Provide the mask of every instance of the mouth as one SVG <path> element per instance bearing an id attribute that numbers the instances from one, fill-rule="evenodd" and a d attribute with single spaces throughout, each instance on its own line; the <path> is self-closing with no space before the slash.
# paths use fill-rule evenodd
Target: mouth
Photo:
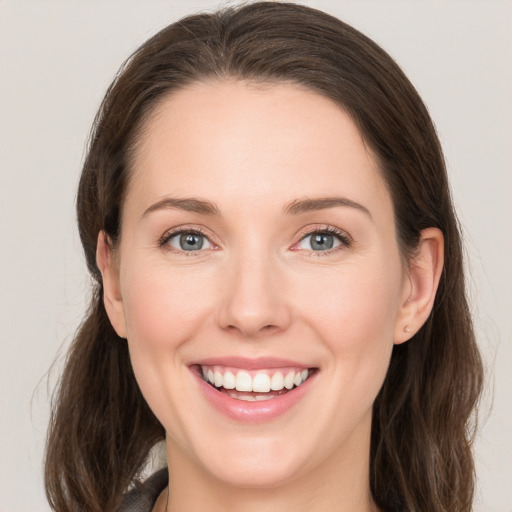
<path id="1" fill-rule="evenodd" d="M 219 365 L 206 365 L 198 364 L 194 366 L 194 370 L 206 383 L 219 392 L 235 400 L 254 402 L 266 401 L 281 397 L 300 387 L 316 372 L 316 368 L 291 367 L 260 369 L 244 369 Z"/>

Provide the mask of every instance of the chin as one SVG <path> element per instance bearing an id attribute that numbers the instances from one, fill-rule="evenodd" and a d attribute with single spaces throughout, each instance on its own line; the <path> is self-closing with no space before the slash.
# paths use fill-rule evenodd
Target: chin
<path id="1" fill-rule="evenodd" d="M 290 437 L 286 440 L 281 433 L 275 436 L 264 436 L 260 434 L 256 436 L 239 437 L 233 436 L 228 439 L 217 436 L 206 443 L 196 447 L 194 459 L 204 472 L 225 485 L 241 488 L 275 488 L 283 486 L 304 474 L 311 461 L 306 457 L 305 442 L 303 438 L 296 437 L 295 442 L 290 442 Z"/>
<path id="2" fill-rule="evenodd" d="M 305 471 L 302 465 L 292 461 L 278 460 L 274 457 L 270 457 L 265 459 L 261 457 L 256 457 L 252 460 L 237 458 L 233 460 L 226 460 L 221 464 L 216 464 L 212 467 L 206 468 L 216 479 L 221 480 L 224 484 L 245 489 L 249 488 L 258 489 L 271 489 L 281 487 L 298 478 Z"/>

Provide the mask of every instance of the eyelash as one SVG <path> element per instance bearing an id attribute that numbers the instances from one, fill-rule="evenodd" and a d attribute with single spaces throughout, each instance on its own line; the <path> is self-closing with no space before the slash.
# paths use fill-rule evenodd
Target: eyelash
<path id="1" fill-rule="evenodd" d="M 317 227 L 301 233 L 300 240 L 292 245 L 292 250 L 299 250 L 294 248 L 308 237 L 319 234 L 326 234 L 334 236 L 340 242 L 339 246 L 323 251 L 318 251 L 308 250 L 313 256 L 323 256 L 331 254 L 341 249 L 349 248 L 352 244 L 352 238 L 345 232 L 331 226 Z M 166 232 L 159 240 L 158 245 L 165 250 L 187 256 L 197 256 L 205 251 L 193 251 L 177 250 L 169 245 L 169 241 L 174 237 L 185 234 L 199 235 L 205 238 L 214 246 L 217 246 L 211 240 L 209 236 L 201 229 L 196 227 L 182 227 Z"/>
<path id="2" fill-rule="evenodd" d="M 173 238 L 180 235 L 187 234 L 196 235 L 201 236 L 208 240 L 213 246 L 217 246 L 211 240 L 209 236 L 201 229 L 196 227 L 189 227 L 191 228 L 186 227 L 181 227 L 174 230 L 168 231 L 161 237 L 158 244 L 163 249 L 167 251 L 177 253 L 181 255 L 190 256 L 196 256 L 205 251 L 190 251 L 178 250 L 170 246 L 169 241 Z"/>
<path id="3" fill-rule="evenodd" d="M 292 247 L 296 247 L 305 239 L 314 235 L 321 234 L 326 234 L 331 235 L 339 241 L 341 245 L 324 251 L 319 251 L 309 250 L 308 252 L 311 257 L 319 257 L 331 255 L 335 252 L 351 247 L 353 240 L 346 232 L 332 226 L 315 226 L 315 227 L 301 233 L 299 241 L 295 243 Z"/>

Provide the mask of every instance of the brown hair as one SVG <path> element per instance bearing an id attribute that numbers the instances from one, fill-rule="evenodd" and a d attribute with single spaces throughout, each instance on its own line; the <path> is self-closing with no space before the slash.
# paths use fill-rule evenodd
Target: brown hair
<path id="1" fill-rule="evenodd" d="M 164 438 L 164 430 L 143 399 L 132 371 L 126 343 L 119 339 L 108 320 L 102 302 L 102 281 L 95 259 L 97 235 L 103 229 L 115 243 L 120 233 L 120 212 L 129 175 L 130 159 L 144 122 L 167 94 L 188 84 L 210 78 L 295 83 L 332 99 L 350 114 L 376 157 L 393 199 L 399 243 L 406 258 L 417 245 L 422 228 L 439 227 L 446 238 L 444 268 L 433 311 L 424 326 L 409 342 L 394 347 L 388 374 L 374 405 L 371 446 L 371 489 L 374 500 L 383 511 L 467 512 L 472 506 L 474 479 L 471 419 L 482 385 L 482 368 L 466 300 L 460 234 L 453 209 L 442 152 L 432 121 L 419 95 L 394 61 L 375 43 L 350 26 L 320 11 L 294 4 L 261 2 L 208 14 L 193 15 L 171 25 L 147 41 L 128 59 L 106 94 L 95 121 L 76 199 L 79 228 L 89 270 L 95 281 L 90 309 L 72 344 L 56 397 L 48 437 L 45 467 L 46 493 L 54 511 L 114 512 L 124 491 L 138 474 L 155 442 Z"/>

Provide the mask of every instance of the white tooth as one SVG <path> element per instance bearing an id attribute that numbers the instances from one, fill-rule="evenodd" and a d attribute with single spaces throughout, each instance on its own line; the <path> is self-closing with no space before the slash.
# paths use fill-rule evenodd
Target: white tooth
<path id="1" fill-rule="evenodd" d="M 207 378 L 208 373 L 207 375 L 207 369 L 205 367 L 201 367 L 202 373 L 204 380 L 207 380 L 208 376 Z"/>
<path id="2" fill-rule="evenodd" d="M 255 396 L 247 395 L 242 397 L 237 397 L 237 399 L 245 401 L 255 401 L 257 400 Z"/>
<path id="3" fill-rule="evenodd" d="M 252 390 L 252 379 L 250 375 L 246 372 L 244 371 L 240 371 L 237 373 L 236 380 L 236 389 L 239 391 L 251 392 Z"/>
<path id="4" fill-rule="evenodd" d="M 295 373 L 293 372 L 289 372 L 284 379 L 284 385 L 288 390 L 293 388 L 294 383 Z"/>
<path id="5" fill-rule="evenodd" d="M 215 380 L 214 374 L 213 370 L 209 369 L 207 373 L 208 379 L 210 383 L 214 384 Z"/>
<path id="6" fill-rule="evenodd" d="M 309 370 L 306 369 L 301 372 L 301 379 L 303 383 L 308 377 L 309 375 Z"/>
<path id="7" fill-rule="evenodd" d="M 263 394 L 264 395 L 255 395 L 255 400 L 258 401 L 262 401 L 270 399 L 271 398 L 267 395 Z"/>
<path id="8" fill-rule="evenodd" d="M 294 384 L 299 387 L 302 382 L 301 374 L 299 371 L 296 375 L 295 373 L 294 382 Z"/>
<path id="9" fill-rule="evenodd" d="M 223 377 L 221 373 L 217 370 L 214 373 L 214 383 L 216 387 L 222 387 L 223 385 Z"/>
<path id="10" fill-rule="evenodd" d="M 224 375 L 223 380 L 223 387 L 226 389 L 234 389 L 236 385 L 236 381 L 235 376 L 232 372 L 227 371 Z"/>
<path id="11" fill-rule="evenodd" d="M 270 378 L 267 374 L 259 373 L 254 376 L 252 384 L 252 388 L 254 392 L 261 392 L 265 393 L 270 391 L 271 387 L 270 386 Z"/>
<path id="12" fill-rule="evenodd" d="M 270 385 L 270 389 L 276 391 L 282 390 L 285 386 L 284 382 L 284 378 L 281 372 L 276 372 L 272 377 Z"/>

